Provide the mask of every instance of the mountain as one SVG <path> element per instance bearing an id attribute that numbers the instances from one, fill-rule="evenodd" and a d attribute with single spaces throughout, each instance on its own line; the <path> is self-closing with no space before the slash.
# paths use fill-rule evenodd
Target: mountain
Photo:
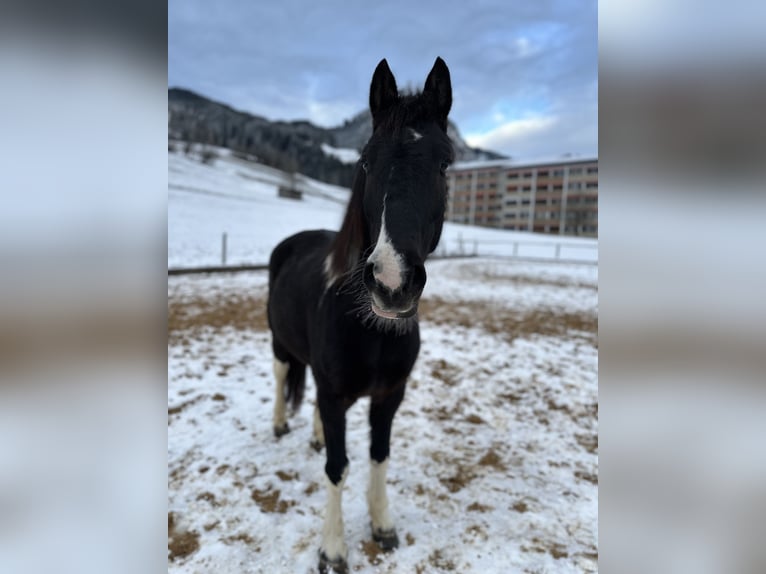
<path id="1" fill-rule="evenodd" d="M 355 164 L 343 159 L 343 154 L 329 153 L 329 148 L 361 150 L 371 135 L 371 122 L 368 111 L 360 113 L 340 126 L 328 129 L 316 126 L 306 121 L 271 121 L 262 117 L 239 111 L 186 89 L 170 88 L 168 92 L 168 129 L 170 139 L 207 143 L 228 148 L 249 156 L 254 156 L 262 163 L 287 171 L 297 171 L 324 182 L 351 187 Z M 504 157 L 493 152 L 472 148 L 462 139 L 455 125 L 450 121 L 448 133 L 453 142 L 457 161 L 469 161 L 485 159 L 498 159 Z"/>

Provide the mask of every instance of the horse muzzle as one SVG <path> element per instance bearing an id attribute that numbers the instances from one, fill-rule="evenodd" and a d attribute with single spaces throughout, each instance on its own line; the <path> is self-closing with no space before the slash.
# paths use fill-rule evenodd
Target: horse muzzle
<path id="1" fill-rule="evenodd" d="M 410 266 L 402 272 L 403 279 L 398 287 L 393 289 L 378 279 L 385 271 L 376 268 L 380 265 L 369 261 L 364 270 L 364 283 L 370 295 L 370 303 L 372 312 L 377 316 L 388 319 L 404 319 L 412 317 L 417 313 L 419 299 L 424 287 L 426 279 L 425 267 L 421 264 Z"/>

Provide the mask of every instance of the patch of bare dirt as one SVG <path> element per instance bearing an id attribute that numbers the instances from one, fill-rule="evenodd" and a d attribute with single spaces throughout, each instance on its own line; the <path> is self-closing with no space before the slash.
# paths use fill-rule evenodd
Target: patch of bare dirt
<path id="1" fill-rule="evenodd" d="M 275 473 L 280 480 L 284 482 L 296 480 L 299 476 L 298 472 L 294 473 L 291 473 L 280 470 Z"/>
<path id="2" fill-rule="evenodd" d="M 486 421 L 479 416 L 475 414 L 469 414 L 465 419 L 465 421 L 471 424 L 477 425 L 486 424 Z"/>
<path id="3" fill-rule="evenodd" d="M 186 408 L 200 401 L 205 398 L 205 395 L 199 395 L 194 398 L 172 407 L 168 407 L 168 415 L 175 415 L 180 413 Z"/>
<path id="4" fill-rule="evenodd" d="M 281 490 L 263 490 L 253 489 L 251 497 L 258 505 L 262 511 L 269 513 L 278 513 L 283 514 L 287 512 L 288 508 L 296 505 L 296 501 L 292 500 L 284 500 L 280 499 L 281 495 Z"/>
<path id="5" fill-rule="evenodd" d="M 318 490 L 319 486 L 316 482 L 311 482 L 306 488 L 304 491 L 304 494 L 308 495 L 312 494 Z"/>
<path id="6" fill-rule="evenodd" d="M 513 504 L 511 508 L 517 512 L 521 513 L 525 513 L 528 509 L 528 505 L 523 501 L 517 501 L 517 502 Z"/>
<path id="7" fill-rule="evenodd" d="M 575 438 L 579 445 L 585 449 L 588 452 L 592 454 L 597 454 L 598 446 L 598 434 L 588 435 L 580 434 L 576 434 Z"/>
<path id="8" fill-rule="evenodd" d="M 174 512 L 168 512 L 168 542 L 169 560 L 172 561 L 183 558 L 192 554 L 199 549 L 199 534 L 194 531 L 187 531 L 183 530 L 178 527 L 176 518 Z"/>
<path id="9" fill-rule="evenodd" d="M 255 552 L 260 552 L 261 549 L 260 546 L 256 546 L 256 540 L 252 538 L 253 537 L 246 533 L 240 533 L 222 538 L 221 537 L 221 541 L 229 545 L 234 543 L 241 542 L 248 546 L 253 547 Z"/>
<path id="10" fill-rule="evenodd" d="M 268 325 L 266 313 L 266 294 L 256 294 L 249 296 L 243 296 L 239 294 L 220 294 L 212 298 L 206 298 L 201 296 L 187 297 L 168 297 L 168 330 L 169 344 L 182 344 L 185 339 L 184 333 L 191 332 L 206 327 L 219 330 L 225 327 L 232 327 L 238 330 L 257 330 L 264 331 L 268 329 Z"/>
<path id="11" fill-rule="evenodd" d="M 450 559 L 445 558 L 442 554 L 440 550 L 437 549 L 428 556 L 428 561 L 432 566 L 438 570 L 445 571 L 455 571 L 457 567 L 455 563 Z"/>
<path id="12" fill-rule="evenodd" d="M 590 482 L 595 485 L 598 485 L 598 476 L 592 473 L 590 473 L 581 470 L 577 470 L 573 473 L 576 478 Z"/>
<path id="13" fill-rule="evenodd" d="M 434 378 L 443 382 L 448 386 L 452 387 L 458 384 L 461 371 L 457 366 L 448 362 L 443 359 L 439 359 L 433 363 L 431 374 Z"/>
<path id="14" fill-rule="evenodd" d="M 362 548 L 363 552 L 366 556 L 368 561 L 371 565 L 379 565 L 381 562 L 381 556 L 385 554 L 380 548 L 378 544 L 371 540 L 366 540 L 362 542 Z"/>
<path id="15" fill-rule="evenodd" d="M 215 495 L 209 492 L 204 492 L 199 494 L 196 498 L 196 500 L 203 500 L 207 502 L 213 506 L 219 506 L 218 502 L 216 499 Z"/>
<path id="16" fill-rule="evenodd" d="M 498 471 L 505 471 L 508 469 L 494 449 L 490 449 L 477 463 L 481 466 L 487 466 L 492 468 Z"/>
<path id="17" fill-rule="evenodd" d="M 452 493 L 460 491 L 472 481 L 476 478 L 476 474 L 470 467 L 458 464 L 456 468 L 455 474 L 449 477 L 439 479 L 442 484 Z"/>
<path id="18" fill-rule="evenodd" d="M 481 504 L 477 502 L 474 502 L 465 509 L 469 510 L 467 511 L 484 513 L 494 509 L 493 507 Z"/>
<path id="19" fill-rule="evenodd" d="M 561 544 L 554 542 L 549 542 L 541 540 L 537 537 L 533 537 L 530 546 L 522 545 L 521 550 L 525 552 L 533 552 L 541 554 L 549 553 L 555 559 L 565 558 L 568 557 L 568 553 Z"/>
<path id="20" fill-rule="evenodd" d="M 598 318 L 595 312 L 577 312 L 540 308 L 529 310 L 518 310 L 509 308 L 497 303 L 486 301 L 480 302 L 447 300 L 440 297 L 428 297 L 421 300 L 419 306 L 419 316 L 424 320 L 440 325 L 457 325 L 467 328 L 478 327 L 490 333 L 502 336 L 509 342 L 519 337 L 527 338 L 534 335 L 553 336 L 572 336 L 585 339 L 596 347 L 598 338 Z"/>

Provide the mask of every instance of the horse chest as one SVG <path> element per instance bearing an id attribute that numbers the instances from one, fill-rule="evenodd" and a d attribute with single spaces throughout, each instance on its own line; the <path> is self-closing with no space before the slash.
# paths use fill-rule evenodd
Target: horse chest
<path id="1" fill-rule="evenodd" d="M 404 383 L 412 368 L 419 352 L 419 335 L 416 325 L 411 332 L 404 335 L 394 336 L 367 330 L 343 329 L 327 333 L 321 340 L 319 349 L 312 366 L 343 390 L 343 394 L 351 396 L 382 395 Z"/>

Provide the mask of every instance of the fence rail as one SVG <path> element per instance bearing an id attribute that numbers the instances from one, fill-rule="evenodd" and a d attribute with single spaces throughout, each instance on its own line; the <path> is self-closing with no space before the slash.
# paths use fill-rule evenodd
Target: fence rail
<path id="1" fill-rule="evenodd" d="M 571 252 L 598 251 L 598 245 L 551 241 L 495 240 L 480 240 L 473 238 L 464 238 L 460 235 L 450 242 L 444 240 L 430 258 L 435 259 L 465 258 L 474 257 L 489 257 L 534 262 L 541 262 L 594 265 L 598 264 L 597 258 L 572 257 Z M 255 271 L 266 270 L 269 266 L 265 263 L 257 263 L 227 264 L 228 256 L 228 234 L 223 232 L 221 240 L 221 264 L 195 267 L 182 267 L 168 268 L 168 275 Z M 491 246 L 509 246 L 511 253 L 495 251 Z M 489 249 L 480 250 L 479 246 L 489 246 Z M 451 250 L 448 243 L 456 244 Z M 528 248 L 534 248 L 534 252 L 530 252 Z"/>

